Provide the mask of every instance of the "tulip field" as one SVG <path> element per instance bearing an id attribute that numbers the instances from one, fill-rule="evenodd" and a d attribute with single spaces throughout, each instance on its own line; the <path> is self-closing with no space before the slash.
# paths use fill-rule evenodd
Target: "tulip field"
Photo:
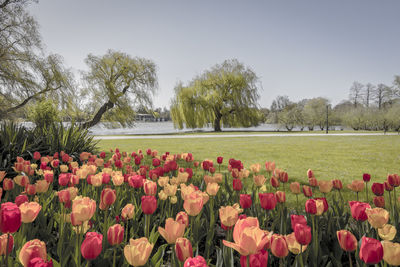
<path id="1" fill-rule="evenodd" d="M 342 181 L 339 176 L 321 180 L 315 171 L 304 165 L 302 181 L 293 180 L 287 170 L 270 159 L 246 165 L 238 158 L 217 157 L 200 159 L 188 152 L 170 153 L 153 147 L 131 151 L 117 148 L 96 154 L 84 152 L 77 158 L 61 151 L 49 156 L 34 152 L 30 161 L 19 156 L 13 166 L 14 174 L 1 172 L 0 245 L 1 265 L 38 267 L 53 266 L 185 266 L 218 266 L 365 266 L 369 264 L 380 266 L 400 266 L 400 191 L 400 176 L 393 170 L 382 178 L 374 177 L 368 169 L 350 181 Z M 352 191 L 350 199 L 342 194 L 345 189 Z M 294 199 L 289 204 L 287 198 Z"/>

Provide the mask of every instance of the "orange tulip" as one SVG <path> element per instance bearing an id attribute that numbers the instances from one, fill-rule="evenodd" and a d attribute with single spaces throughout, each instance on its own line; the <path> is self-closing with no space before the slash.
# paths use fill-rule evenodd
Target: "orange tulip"
<path id="1" fill-rule="evenodd" d="M 39 193 L 43 193 L 47 192 L 49 187 L 49 183 L 45 180 L 37 180 L 35 184 L 36 186 L 36 192 Z"/>
<path id="2" fill-rule="evenodd" d="M 192 192 L 196 191 L 196 189 L 193 184 L 188 185 L 188 187 L 186 184 L 182 184 L 180 185 L 181 191 L 181 196 L 184 201 L 188 195 L 189 196 Z"/>
<path id="3" fill-rule="evenodd" d="M 122 174 L 123 173 L 117 172 L 119 173 L 114 173 L 113 172 L 112 177 L 111 179 L 113 183 L 115 186 L 119 186 L 123 184 L 124 182 L 124 178 Z"/>
<path id="4" fill-rule="evenodd" d="M 266 180 L 267 179 L 263 176 L 265 175 L 255 175 L 253 178 L 254 184 L 259 187 L 263 186 L 265 184 Z"/>
<path id="5" fill-rule="evenodd" d="M 220 187 L 217 183 L 212 182 L 207 184 L 206 192 L 211 196 L 215 196 L 218 192 Z"/>
<path id="6" fill-rule="evenodd" d="M 19 256 L 19 261 L 21 262 L 24 267 L 27 267 L 31 259 L 38 257 L 44 260 L 48 259 L 47 258 L 47 255 L 46 246 L 44 242 L 37 239 L 36 239 L 28 241 L 24 244 L 20 251 Z"/>
<path id="7" fill-rule="evenodd" d="M 337 238 L 339 242 L 341 248 L 346 251 L 350 252 L 354 251 L 357 247 L 357 240 L 354 235 L 350 232 L 346 230 L 339 230 L 341 231 L 337 231 Z"/>
<path id="8" fill-rule="evenodd" d="M 5 179 L 6 173 L 5 171 L 0 171 L 0 182 L 3 181 L 4 177 Z"/>
<path id="9" fill-rule="evenodd" d="M 300 192 L 300 183 L 296 182 L 292 182 L 290 185 L 290 189 L 293 194 L 300 194 L 301 190 Z"/>
<path id="10" fill-rule="evenodd" d="M 286 196 L 285 192 L 281 191 L 277 191 L 275 194 L 276 199 L 278 203 L 282 203 L 286 202 Z"/>
<path id="11" fill-rule="evenodd" d="M 73 220 L 80 222 L 82 222 L 90 220 L 94 214 L 96 210 L 96 201 L 93 200 L 87 197 L 77 196 L 73 201 L 72 205 L 72 209 L 71 216 L 75 218 Z"/>
<path id="12" fill-rule="evenodd" d="M 319 181 L 318 183 L 320 192 L 324 193 L 328 193 L 332 190 L 333 186 L 333 185 L 332 181 Z"/>
<path id="13" fill-rule="evenodd" d="M 221 222 L 224 226 L 230 227 L 234 225 L 238 219 L 238 214 L 239 214 L 238 210 L 231 206 L 225 206 L 227 207 L 222 206 L 219 210 L 219 215 Z"/>
<path id="14" fill-rule="evenodd" d="M 129 244 L 124 247 L 124 255 L 129 264 L 135 266 L 141 266 L 146 264 L 150 255 L 154 245 L 150 243 L 146 237 L 141 237 L 143 238 L 135 239 L 130 239 Z"/>
<path id="15" fill-rule="evenodd" d="M 347 187 L 351 190 L 355 192 L 362 192 L 364 189 L 364 181 L 362 180 L 353 180 L 352 183 L 347 185 Z"/>
<path id="16" fill-rule="evenodd" d="M 341 190 L 343 188 L 342 181 L 338 179 L 333 179 L 335 180 L 332 180 L 333 187 L 338 190 Z"/>
<path id="17" fill-rule="evenodd" d="M 229 241 L 223 240 L 223 244 L 228 247 L 232 248 L 239 252 L 242 256 L 246 256 L 251 254 L 255 254 L 261 250 L 270 240 L 268 235 L 264 231 L 259 228 L 259 223 L 257 218 L 252 217 L 248 217 L 244 219 L 238 220 L 234 227 L 233 236 L 234 243 Z"/>
<path id="18" fill-rule="evenodd" d="M 378 228 L 378 233 L 381 238 L 381 239 L 389 241 L 393 240 L 396 235 L 397 231 L 395 226 L 389 224 L 385 224 L 382 228 Z"/>
<path id="19" fill-rule="evenodd" d="M 396 266 L 400 265 L 400 245 L 399 243 L 395 243 L 388 241 L 385 240 L 381 242 L 383 247 L 383 260 L 387 263 L 391 265 Z"/>
<path id="20" fill-rule="evenodd" d="M 284 237 L 281 235 L 273 234 L 271 240 L 271 251 L 274 256 L 279 258 L 283 258 L 287 256 L 289 252 L 288 245 Z"/>
<path id="21" fill-rule="evenodd" d="M 25 202 L 20 205 L 19 208 L 21 212 L 21 221 L 24 223 L 30 223 L 34 221 L 38 215 L 41 209 L 42 208 L 40 204 L 36 202 Z"/>
<path id="22" fill-rule="evenodd" d="M 309 177 L 309 185 L 312 187 L 316 187 L 318 184 L 318 182 L 316 178 L 315 177 L 311 177 L 310 179 Z"/>
<path id="23" fill-rule="evenodd" d="M 368 221 L 372 227 L 377 228 L 382 228 L 388 222 L 389 218 L 389 212 L 386 210 L 382 208 L 371 208 L 373 209 L 367 208 L 365 211 L 368 217 Z"/>
<path id="24" fill-rule="evenodd" d="M 184 202 L 183 206 L 188 215 L 193 216 L 197 216 L 200 212 L 202 210 L 204 201 L 203 198 L 202 192 L 198 191 L 194 191 L 188 195 L 184 201 Z"/>
<path id="25" fill-rule="evenodd" d="M 258 173 L 260 172 L 261 166 L 259 163 L 255 163 L 257 164 L 253 164 L 250 166 L 250 170 L 254 173 Z"/>
<path id="26" fill-rule="evenodd" d="M 183 236 L 185 229 L 185 225 L 178 221 L 175 221 L 171 218 L 167 218 L 165 224 L 165 228 L 159 227 L 158 226 L 158 230 L 161 235 L 166 240 L 168 244 L 174 244 L 176 241 L 176 239 Z"/>
<path id="27" fill-rule="evenodd" d="M 134 211 L 135 207 L 134 208 L 133 204 L 128 203 L 128 205 L 127 203 L 123 209 L 122 208 L 121 216 L 124 220 L 131 219 L 132 219 L 134 215 Z"/>

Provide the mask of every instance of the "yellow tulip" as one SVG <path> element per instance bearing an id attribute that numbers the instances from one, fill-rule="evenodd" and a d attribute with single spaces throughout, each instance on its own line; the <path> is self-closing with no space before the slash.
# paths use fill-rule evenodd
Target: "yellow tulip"
<path id="1" fill-rule="evenodd" d="M 219 210 L 219 216 L 222 224 L 228 227 L 234 226 L 238 219 L 238 210 L 231 206 L 225 206 L 227 207 L 222 206 Z"/>
<path id="2" fill-rule="evenodd" d="M 392 243 L 394 242 L 384 240 L 384 241 L 381 242 L 383 247 L 384 254 L 383 255 L 383 260 L 387 263 L 391 265 L 396 266 L 400 265 L 400 244 L 398 243 Z"/>
<path id="3" fill-rule="evenodd" d="M 135 239 L 130 239 L 129 244 L 124 247 L 124 255 L 129 264 L 133 266 L 142 266 L 146 264 L 150 255 L 154 245 L 150 243 L 146 237 L 141 237 L 143 238 Z"/>
<path id="4" fill-rule="evenodd" d="M 167 218 L 165 224 L 165 228 L 159 227 L 158 226 L 158 230 L 161 235 L 166 240 L 168 244 L 173 244 L 175 243 L 177 238 L 182 237 L 185 231 L 185 225 L 178 221 L 175 221 L 171 218 Z"/>
<path id="5" fill-rule="evenodd" d="M 385 224 L 382 228 L 378 228 L 378 233 L 380 237 L 384 240 L 390 241 L 393 240 L 396 235 L 397 231 L 395 226 L 389 224 Z"/>
<path id="6" fill-rule="evenodd" d="M 368 217 L 368 221 L 372 227 L 377 228 L 382 228 L 388 222 L 389 218 L 389 212 L 386 210 L 382 208 L 375 208 L 369 209 L 368 207 L 365 211 Z"/>

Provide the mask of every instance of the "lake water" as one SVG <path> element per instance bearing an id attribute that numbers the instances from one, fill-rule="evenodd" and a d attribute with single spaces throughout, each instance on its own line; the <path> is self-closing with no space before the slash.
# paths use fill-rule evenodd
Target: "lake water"
<path id="1" fill-rule="evenodd" d="M 166 122 L 137 122 L 134 127 L 126 128 L 108 128 L 103 124 L 99 124 L 91 128 L 90 131 L 93 135 L 128 135 L 151 134 L 166 134 L 177 133 L 200 132 L 212 132 L 214 128 L 210 127 L 191 129 L 175 129 L 172 121 L 168 121 Z M 222 128 L 222 130 L 227 132 L 230 131 L 286 131 L 285 127 L 280 127 L 276 124 L 261 124 L 257 127 L 241 128 Z M 301 128 L 294 128 L 293 131 L 299 131 Z"/>

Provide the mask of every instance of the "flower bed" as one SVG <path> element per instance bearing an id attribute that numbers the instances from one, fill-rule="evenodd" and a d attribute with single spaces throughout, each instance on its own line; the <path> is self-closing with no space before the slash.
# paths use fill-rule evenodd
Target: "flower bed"
<path id="1" fill-rule="evenodd" d="M 290 181 L 288 174 L 275 166 L 273 161 L 244 167 L 240 160 L 217 158 L 215 164 L 212 160 L 196 161 L 191 153 L 172 155 L 167 152 L 161 155 L 155 150 L 139 151 L 128 154 L 115 149 L 107 160 L 104 151 L 98 155 L 83 152 L 78 159 L 62 152 L 49 156 L 43 156 L 36 152 L 30 162 L 19 157 L 13 166 L 18 176 L 8 178 L 6 172 L 0 172 L 0 179 L 3 185 L 0 219 L 0 251 L 3 263 L 9 266 L 98 266 L 239 266 L 323 266 L 375 264 L 381 262 L 400 266 L 400 246 L 398 201 L 395 190 L 400 184 L 400 176 L 391 173 L 383 183 L 368 184 L 372 178 L 365 173 L 362 180 L 355 180 L 346 187 L 355 192 L 354 200 L 348 201 L 342 197 L 342 180 L 318 181 L 311 170 L 307 171 L 308 182 Z M 296 201 L 286 202 L 286 194 L 295 196 Z"/>

